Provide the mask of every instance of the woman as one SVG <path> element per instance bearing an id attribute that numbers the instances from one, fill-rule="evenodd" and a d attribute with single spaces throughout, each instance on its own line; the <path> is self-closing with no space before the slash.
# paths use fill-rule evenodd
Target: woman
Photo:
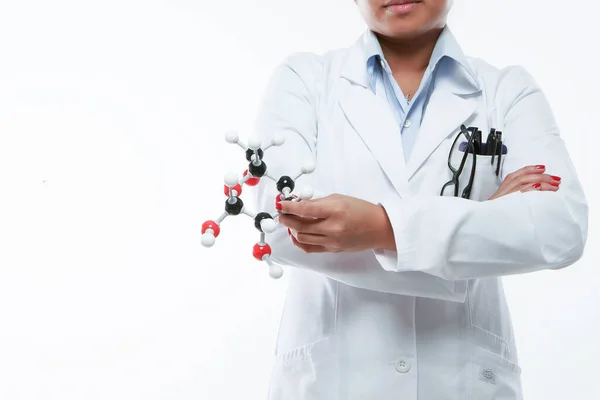
<path id="1" fill-rule="evenodd" d="M 272 175 L 292 175 L 306 159 L 316 159 L 316 171 L 303 182 L 327 196 L 310 201 L 278 203 L 280 227 L 269 239 L 275 261 L 293 267 L 277 340 L 276 357 L 269 394 L 269 399 L 330 400 L 369 399 L 450 400 L 521 399 L 520 371 L 510 317 L 499 277 L 570 266 L 582 256 L 587 236 L 587 202 L 543 92 L 521 66 L 501 69 L 464 55 L 445 23 L 451 0 L 355 0 L 369 29 L 352 47 L 321 54 L 293 54 L 275 71 L 261 107 L 256 130 L 267 141 L 275 132 L 285 136 L 286 146 L 270 149 L 265 160 Z M 264 182 L 256 199 L 265 210 L 273 209 L 275 188 Z M 479 129 L 484 142 L 493 141 L 492 152 L 475 138 Z"/>

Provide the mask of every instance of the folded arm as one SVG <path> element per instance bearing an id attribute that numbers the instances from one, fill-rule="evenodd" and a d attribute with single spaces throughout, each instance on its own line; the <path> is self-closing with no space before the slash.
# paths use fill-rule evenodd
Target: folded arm
<path id="1" fill-rule="evenodd" d="M 541 191 L 517 192 L 489 201 L 479 202 L 450 197 L 418 197 L 401 199 L 393 194 L 381 202 L 388 214 L 392 227 L 395 250 L 375 250 L 385 269 L 398 272 L 419 271 L 450 280 L 457 280 L 527 273 L 545 269 L 556 269 L 571 265 L 581 257 L 586 243 L 588 226 L 588 207 L 584 193 L 545 96 L 530 76 L 521 68 L 511 68 L 507 74 L 498 94 L 504 121 L 504 142 L 509 149 L 504 162 L 502 177 L 528 165 L 543 164 L 548 172 L 562 178 L 560 188 L 557 192 Z"/>

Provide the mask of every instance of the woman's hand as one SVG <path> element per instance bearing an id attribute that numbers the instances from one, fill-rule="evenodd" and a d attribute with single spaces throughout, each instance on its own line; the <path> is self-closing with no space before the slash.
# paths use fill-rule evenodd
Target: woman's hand
<path id="1" fill-rule="evenodd" d="M 336 194 L 314 200 L 305 200 L 297 202 L 285 201 L 280 202 L 282 213 L 279 217 L 279 223 L 287 227 L 293 242 L 296 246 L 308 253 L 323 252 L 356 252 L 371 249 L 388 247 L 394 244 L 392 228 L 384 208 L 378 205 L 352 197 Z"/>
<path id="2" fill-rule="evenodd" d="M 545 174 L 545 166 L 541 165 L 536 166 L 530 166 L 522 168 L 508 175 L 504 180 L 496 192 L 489 200 L 492 200 L 517 191 L 526 192 L 535 190 L 538 191 L 558 191 L 561 181 L 560 177 Z"/>

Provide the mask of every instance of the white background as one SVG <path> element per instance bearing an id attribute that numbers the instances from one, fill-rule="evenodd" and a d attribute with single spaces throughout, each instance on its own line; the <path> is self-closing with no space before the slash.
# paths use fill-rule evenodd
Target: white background
<path id="1" fill-rule="evenodd" d="M 223 174 L 232 167 L 241 172 L 246 162 L 240 148 L 224 143 L 223 132 L 238 128 L 246 137 L 266 81 L 274 67 L 290 52 L 323 50 L 352 44 L 364 27 L 352 0 L 184 0 L 24 1 L 0 0 L 0 399 L 120 400 L 265 398 L 286 280 L 270 280 L 265 266 L 251 258 L 251 248 L 258 238 L 249 218 L 228 219 L 214 248 L 206 249 L 199 244 L 202 221 L 215 218 L 223 211 Z M 522 64 L 534 75 L 549 97 L 592 206 L 589 242 L 584 260 L 561 272 L 542 272 L 505 280 L 518 340 L 526 399 L 600 399 L 600 273 L 598 192 L 598 126 L 597 29 L 598 3 L 539 0 L 457 0 L 449 23 L 466 52 L 498 65 Z"/>

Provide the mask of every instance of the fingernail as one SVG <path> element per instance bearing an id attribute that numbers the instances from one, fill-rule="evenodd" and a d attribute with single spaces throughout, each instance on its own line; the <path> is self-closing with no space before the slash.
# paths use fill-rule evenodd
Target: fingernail
<path id="1" fill-rule="evenodd" d="M 537 169 L 541 169 L 539 170 L 545 169 L 545 166 L 543 165 L 536 165 L 535 168 Z"/>
<path id="2" fill-rule="evenodd" d="M 556 182 L 551 182 L 550 185 L 556 187 L 558 187 L 560 184 Z"/>
<path id="3" fill-rule="evenodd" d="M 288 230 L 288 235 L 292 236 L 291 235 L 291 231 L 290 228 L 286 229 Z"/>
<path id="4" fill-rule="evenodd" d="M 282 206 L 281 202 L 277 202 L 276 204 L 276 208 L 279 212 L 280 211 L 282 210 Z"/>
<path id="5" fill-rule="evenodd" d="M 561 181 L 561 178 L 557 176 L 551 176 L 551 178 L 557 181 Z"/>
<path id="6" fill-rule="evenodd" d="M 541 187 L 541 183 L 535 183 L 534 185 L 533 183 L 533 188 L 539 188 Z"/>

